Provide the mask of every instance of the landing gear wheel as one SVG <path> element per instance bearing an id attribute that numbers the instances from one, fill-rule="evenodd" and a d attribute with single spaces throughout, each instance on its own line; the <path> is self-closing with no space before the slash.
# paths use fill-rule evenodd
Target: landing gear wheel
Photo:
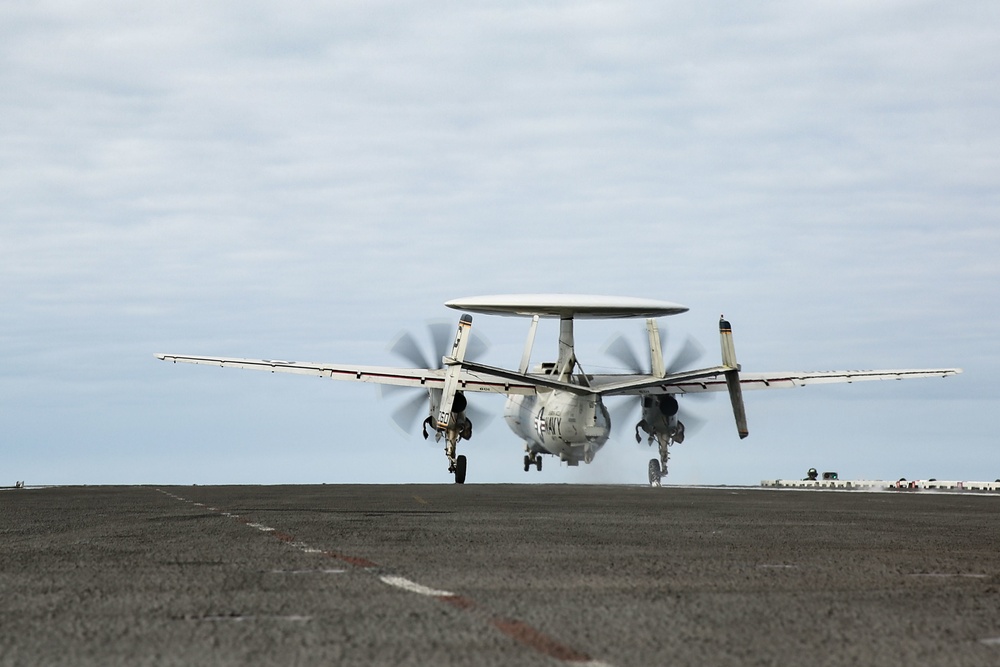
<path id="1" fill-rule="evenodd" d="M 542 458 L 540 454 L 539 453 L 536 457 L 535 463 L 536 467 L 539 472 L 542 470 Z"/>
<path id="2" fill-rule="evenodd" d="M 529 455 L 525 455 L 524 458 L 524 471 L 527 473 L 531 465 L 532 461 Z"/>
<path id="3" fill-rule="evenodd" d="M 459 455 L 456 460 L 454 475 L 455 475 L 455 484 L 464 484 L 466 478 L 467 464 L 467 459 L 465 455 Z"/>
<path id="4" fill-rule="evenodd" d="M 649 484 L 653 487 L 659 487 L 661 478 L 661 469 L 659 460 L 655 459 L 650 459 L 648 469 Z"/>

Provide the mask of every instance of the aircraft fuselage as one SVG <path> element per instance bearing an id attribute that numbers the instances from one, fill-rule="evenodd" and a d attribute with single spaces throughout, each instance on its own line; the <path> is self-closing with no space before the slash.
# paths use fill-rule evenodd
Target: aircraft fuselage
<path id="1" fill-rule="evenodd" d="M 611 421 L 607 410 L 598 396 L 583 396 L 564 391 L 541 391 L 536 395 L 510 395 L 504 408 L 504 418 L 511 430 L 525 442 L 529 454 L 547 453 L 557 456 L 569 465 L 578 465 L 581 460 L 588 464 L 609 438 Z"/>

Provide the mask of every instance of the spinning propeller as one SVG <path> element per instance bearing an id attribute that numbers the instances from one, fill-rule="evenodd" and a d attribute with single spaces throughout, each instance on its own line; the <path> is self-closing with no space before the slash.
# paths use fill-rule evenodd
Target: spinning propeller
<path id="1" fill-rule="evenodd" d="M 421 345 L 412 331 L 402 330 L 390 343 L 388 350 L 418 368 L 443 369 L 442 358 L 449 353 L 454 335 L 454 323 L 441 320 L 428 322 L 429 345 Z M 389 385 L 380 385 L 381 396 L 385 398 L 397 394 L 407 394 L 406 399 L 390 413 L 392 421 L 405 433 L 412 433 L 423 417 L 436 415 L 443 392 L 439 389 L 430 389 L 415 393 L 412 388 Z M 455 395 L 452 412 L 463 413 L 479 428 L 484 428 L 493 419 L 489 412 L 470 406 L 462 391 Z M 467 345 L 465 358 L 475 359 L 484 355 L 489 350 L 489 343 L 482 335 L 473 331 Z"/>
<path id="2" fill-rule="evenodd" d="M 641 397 L 631 397 L 609 409 L 613 424 L 635 423 L 635 413 L 641 407 L 643 411 L 643 421 L 647 426 L 654 427 L 654 434 L 644 428 L 651 437 L 668 426 L 671 417 L 683 424 L 677 441 L 682 441 L 684 431 L 696 431 L 704 425 L 705 420 L 682 408 L 673 395 L 664 394 Z M 654 353 L 652 343 L 647 356 L 649 360 L 646 364 L 642 363 L 636 349 L 624 335 L 618 334 L 609 341 L 602 351 L 617 361 L 625 368 L 638 375 L 648 375 L 655 372 Z M 704 347 L 689 335 L 684 340 L 679 349 L 664 366 L 663 371 L 668 374 L 690 369 L 704 354 Z M 692 398 L 708 398 L 708 394 L 691 394 Z M 636 430 L 637 441 L 642 442 Z M 664 344 L 668 337 L 664 336 Z"/>
<path id="3" fill-rule="evenodd" d="M 618 334 L 608 343 L 603 351 L 618 361 L 627 369 L 637 374 L 649 374 L 651 370 L 643 367 L 652 363 L 642 364 L 633 346 L 623 334 Z M 668 374 L 684 370 L 693 364 L 704 355 L 704 348 L 693 337 L 688 336 L 670 363 L 666 365 L 665 369 Z"/>

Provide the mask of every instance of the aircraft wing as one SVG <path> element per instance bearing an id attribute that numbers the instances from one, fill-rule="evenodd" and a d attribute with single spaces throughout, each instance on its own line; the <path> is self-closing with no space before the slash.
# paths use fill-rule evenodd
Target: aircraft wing
<path id="1" fill-rule="evenodd" d="M 741 387 L 748 390 L 788 388 L 816 384 L 849 383 L 865 381 L 944 377 L 960 374 L 963 369 L 953 368 L 936 369 L 903 369 L 803 372 L 739 373 Z M 648 376 L 632 376 L 612 375 L 594 376 L 591 388 L 603 395 L 673 394 L 698 393 L 727 390 L 726 377 L 714 368 L 672 375 L 659 379 Z M 692 374 L 701 376 L 692 378 Z"/>
<path id="2" fill-rule="evenodd" d="M 445 379 L 445 369 L 426 369 L 334 364 L 277 360 L 235 358 L 166 354 L 155 354 L 157 358 L 164 361 L 268 371 L 274 373 L 288 373 L 321 377 L 347 381 L 394 385 L 408 387 L 443 388 Z M 535 384 L 463 369 L 459 377 L 460 390 L 477 392 L 511 394 L 535 394 Z"/>
<path id="3" fill-rule="evenodd" d="M 561 389 L 580 394 L 625 395 L 700 393 L 727 390 L 724 373 L 728 367 L 721 366 L 678 373 L 659 378 L 648 375 L 589 375 L 590 387 L 560 382 L 551 378 L 530 375 L 465 361 L 459 377 L 460 389 L 464 391 L 507 394 L 536 394 L 538 387 Z M 444 387 L 445 369 L 429 369 L 335 364 L 273 360 L 165 354 L 155 354 L 157 358 L 164 361 L 307 375 L 347 381 L 440 389 Z M 943 377 L 960 374 L 963 370 L 955 368 L 933 369 L 858 370 L 842 371 L 750 373 L 740 372 L 740 385 L 745 389 L 779 389 L 816 384 L 849 383 L 864 381 Z"/>

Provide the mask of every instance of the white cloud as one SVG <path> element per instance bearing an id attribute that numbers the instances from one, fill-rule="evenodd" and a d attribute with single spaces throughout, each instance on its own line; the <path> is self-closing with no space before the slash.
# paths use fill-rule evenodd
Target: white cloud
<path id="1" fill-rule="evenodd" d="M 631 294 L 681 301 L 694 309 L 674 325 L 712 345 L 718 311 L 733 319 L 743 365 L 753 368 L 957 364 L 968 370 L 945 389 L 914 385 L 897 425 L 915 405 L 938 411 L 947 395 L 986 407 L 964 412 L 954 438 L 987 459 L 988 379 L 1000 365 L 992 349 L 999 253 L 998 10 L 988 3 L 770 3 L 748 7 L 646 3 L 465 3 L 247 4 L 147 6 L 8 2 L 0 12 L 0 283 L 3 417 L 20 478 L 43 473 L 36 446 L 92 462 L 51 481 L 146 481 L 148 454 L 201 438 L 191 457 L 245 449 L 276 457 L 275 433 L 259 416 L 296 410 L 299 445 L 280 446 L 292 465 L 227 468 L 224 454 L 198 467 L 203 481 L 282 481 L 307 458 L 317 481 L 333 466 L 379 477 L 378 465 L 438 480 L 443 456 L 411 447 L 374 453 L 363 444 L 396 438 L 366 388 L 279 382 L 156 364 L 154 350 L 392 363 L 383 346 L 399 330 L 448 313 L 440 304 L 451 297 L 491 292 L 566 291 Z M 823 452 L 856 435 L 823 387 L 770 398 L 807 416 L 788 426 L 788 439 L 823 432 L 813 446 Z M 471 448 L 501 480 L 519 480 L 519 446 L 499 421 Z M 721 425 L 684 444 L 687 464 L 712 483 L 710 462 L 732 435 L 724 405 L 709 412 Z M 497 345 L 497 363 L 516 364 L 524 323 L 476 318 Z M 865 400 L 843 398 L 858 421 L 872 430 L 899 386 L 892 383 Z M 750 438 L 746 482 L 773 468 L 779 454 Z M 949 456 L 929 429 L 919 456 L 930 465 Z M 98 441 L 111 448 L 143 442 L 136 457 L 90 451 Z M 237 413 L 249 422 L 230 431 L 211 425 Z M 573 480 L 578 471 L 547 471 L 534 479 Z"/>

